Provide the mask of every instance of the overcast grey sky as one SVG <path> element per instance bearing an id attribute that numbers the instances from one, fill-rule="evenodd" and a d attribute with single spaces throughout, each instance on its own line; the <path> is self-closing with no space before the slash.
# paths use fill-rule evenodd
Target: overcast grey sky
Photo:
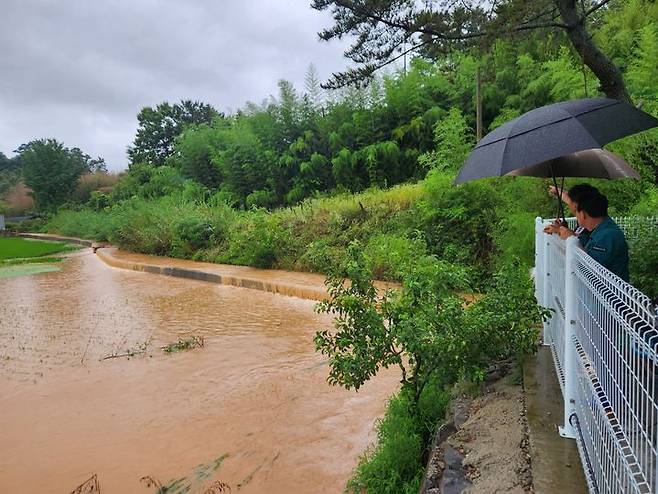
<path id="1" fill-rule="evenodd" d="M 324 81 L 335 71 L 345 68 L 347 61 L 341 56 L 347 44 L 319 42 L 316 32 L 332 24 L 329 13 L 312 10 L 306 0 L 2 0 L 0 24 L 0 150 L 8 156 L 21 144 L 33 139 L 54 137 L 69 147 L 79 147 L 89 155 L 104 157 L 111 171 L 127 167 L 126 148 L 133 140 L 137 126 L 136 115 L 142 107 L 189 99 L 210 103 L 221 111 L 237 110 L 249 100 L 258 103 L 277 92 L 277 81 L 283 78 L 291 81 L 301 91 L 307 67 L 313 62 Z"/>

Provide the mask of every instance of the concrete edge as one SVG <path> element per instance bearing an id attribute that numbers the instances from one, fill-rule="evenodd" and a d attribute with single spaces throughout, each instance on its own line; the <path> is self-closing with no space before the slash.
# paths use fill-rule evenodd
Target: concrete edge
<path id="1" fill-rule="evenodd" d="M 98 243 L 93 241 L 84 239 L 69 237 L 60 236 L 47 234 L 29 233 L 16 233 L 15 236 L 34 239 L 39 240 L 43 240 L 56 241 L 76 244 L 84 246 L 91 247 Z"/>
<path id="2" fill-rule="evenodd" d="M 218 274 L 196 269 L 164 266 L 120 260 L 113 256 L 111 252 L 98 250 L 97 255 L 102 261 L 111 267 L 130 270 L 207 282 L 268 292 L 281 295 L 317 301 L 328 300 L 328 293 L 323 289 L 317 289 L 291 284 L 266 282 L 255 278 L 231 276 Z"/>
<path id="3" fill-rule="evenodd" d="M 121 260 L 113 256 L 111 252 L 95 249 L 113 247 L 107 244 L 84 239 L 47 234 L 29 233 L 17 233 L 16 236 L 41 240 L 47 240 L 71 243 L 93 248 L 99 258 L 106 264 L 114 268 L 145 272 L 155 274 L 175 277 L 256 290 L 287 296 L 316 301 L 328 300 L 329 296 L 324 288 L 311 288 L 299 285 L 264 281 L 257 278 L 218 274 L 198 269 L 164 266 Z"/>

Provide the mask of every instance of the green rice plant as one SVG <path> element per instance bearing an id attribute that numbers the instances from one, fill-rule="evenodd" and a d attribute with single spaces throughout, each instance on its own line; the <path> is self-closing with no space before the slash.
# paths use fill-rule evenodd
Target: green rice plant
<path id="1" fill-rule="evenodd" d="M 57 253 L 70 251 L 76 249 L 72 245 L 60 242 L 56 242 L 28 239 L 16 237 L 0 237 L 0 260 L 13 259 L 17 258 L 22 259 L 41 257 Z"/>

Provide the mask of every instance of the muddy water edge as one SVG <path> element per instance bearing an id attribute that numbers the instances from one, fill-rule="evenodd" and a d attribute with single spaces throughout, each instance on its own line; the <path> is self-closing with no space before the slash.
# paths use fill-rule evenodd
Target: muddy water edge
<path id="1" fill-rule="evenodd" d="M 327 363 L 314 351 L 313 332 L 331 326 L 331 318 L 314 313 L 312 301 L 251 290 L 110 268 L 87 249 L 70 255 L 60 271 L 0 280 L 0 492 L 67 493 L 95 474 L 104 493 L 155 492 L 145 477 L 173 488 L 167 492 L 202 492 L 218 481 L 244 493 L 342 492 L 359 456 L 374 439 L 374 422 L 382 415 L 389 396 L 396 391 L 399 374 L 394 370 L 385 371 L 357 393 L 326 385 Z M 167 355 L 160 347 L 193 335 L 205 339 L 203 348 Z M 135 356 L 103 359 L 108 356 L 135 352 Z"/>

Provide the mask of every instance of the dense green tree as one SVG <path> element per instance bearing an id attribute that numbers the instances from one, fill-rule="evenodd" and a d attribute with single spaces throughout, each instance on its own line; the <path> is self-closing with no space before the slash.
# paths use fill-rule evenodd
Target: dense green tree
<path id="1" fill-rule="evenodd" d="M 222 116 L 211 105 L 191 100 L 185 100 L 171 106 L 167 101 L 160 104 L 155 108 L 144 107 L 137 116 L 139 124 L 136 136 L 132 146 L 128 148 L 128 154 L 132 164 L 144 162 L 158 166 L 164 165 L 167 158 L 172 154 L 175 138 L 182 133 L 186 126 L 195 124 L 210 123 L 216 118 Z"/>
<path id="2" fill-rule="evenodd" d="M 16 156 L 10 159 L 1 152 L 0 153 L 0 198 L 10 189 L 20 181 L 21 177 L 21 166 L 20 157 Z"/>
<path id="3" fill-rule="evenodd" d="M 69 149 L 54 139 L 43 139 L 33 141 L 21 147 L 20 159 L 23 166 L 23 176 L 25 184 L 30 188 L 38 208 L 42 210 L 52 210 L 70 200 L 80 177 L 89 170 L 89 164 L 84 155 L 78 148 Z"/>
<path id="4" fill-rule="evenodd" d="M 185 177 L 190 178 L 212 189 L 217 188 L 221 183 L 221 174 L 219 168 L 212 162 L 212 153 L 217 144 L 217 134 L 216 129 L 209 125 L 205 124 L 191 127 L 180 135 L 176 140 L 175 149 L 175 153 L 170 161 L 176 166 L 180 168 L 181 172 Z"/>
<path id="5" fill-rule="evenodd" d="M 304 97 L 310 107 L 314 111 L 316 111 L 322 107 L 324 103 L 323 99 L 324 97 L 324 91 L 321 87 L 321 80 L 314 64 L 310 64 L 305 75 L 304 91 L 305 89 Z"/>

